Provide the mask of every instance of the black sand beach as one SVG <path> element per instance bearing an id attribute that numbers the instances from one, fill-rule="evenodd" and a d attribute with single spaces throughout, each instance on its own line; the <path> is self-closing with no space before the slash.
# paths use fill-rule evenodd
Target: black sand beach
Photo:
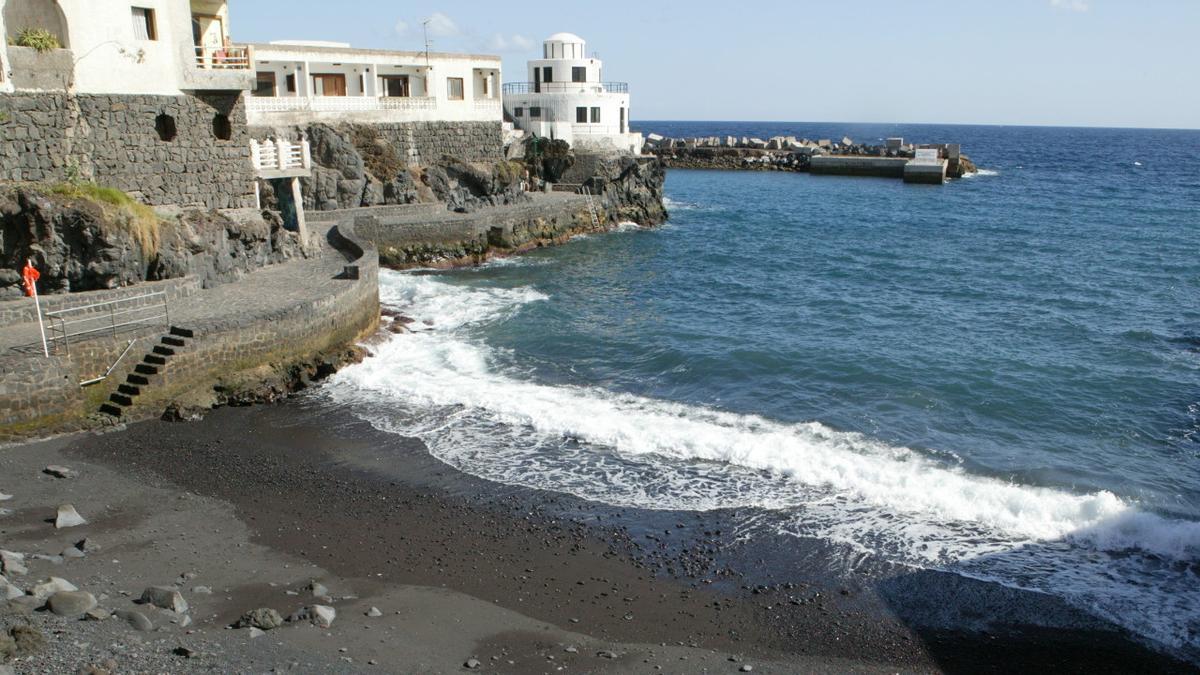
<path id="1" fill-rule="evenodd" d="M 500 486 L 459 473 L 428 455 L 419 442 L 385 434 L 324 402 L 318 394 L 271 406 L 217 410 L 200 423 L 148 422 L 106 435 L 61 439 L 4 450 L 0 460 L 15 514 L 0 522 L 5 548 L 50 554 L 82 535 L 111 544 L 99 554 L 30 572 L 30 577 L 61 576 L 115 588 L 101 605 L 116 610 L 146 587 L 190 574 L 179 586 L 192 605 L 196 623 L 185 629 L 169 623 L 137 652 L 156 670 L 259 671 L 268 666 L 323 671 L 454 672 L 475 658 L 481 670 L 507 672 L 737 672 L 745 665 L 757 672 L 1003 672 L 1050 669 L 1068 672 L 1187 672 L 1188 666 L 1140 645 L 1128 636 L 1047 598 L 938 573 L 880 569 L 864 563 L 860 580 L 847 580 L 822 572 L 827 546 L 792 538 L 744 546 L 723 530 L 730 514 L 631 511 L 599 506 L 567 496 Z M 286 616 L 304 604 L 312 578 L 328 587 L 340 617 L 328 630 L 288 625 L 252 642 L 243 631 L 223 630 L 247 610 L 270 606 Z M 45 672 L 54 663 L 76 668 L 103 661 L 100 644 L 80 651 L 54 644 L 103 625 L 110 641 L 130 632 L 127 627 L 37 616 L 55 634 L 45 655 L 17 663 L 18 672 Z M 75 531 L 57 531 L 43 519 L 68 497 L 91 522 Z M 72 465 L 81 475 L 67 482 L 38 474 L 54 462 Z M 191 660 L 172 653 L 184 643 L 205 644 Z M 189 592 L 200 583 L 215 589 L 210 597 Z M 365 616 L 372 606 L 382 610 L 378 619 Z"/>

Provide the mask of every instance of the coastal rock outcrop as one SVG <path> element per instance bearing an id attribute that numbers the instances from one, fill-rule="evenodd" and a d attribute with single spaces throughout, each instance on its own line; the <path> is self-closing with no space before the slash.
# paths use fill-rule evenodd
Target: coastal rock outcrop
<path id="1" fill-rule="evenodd" d="M 256 212 L 224 212 L 189 210 L 157 214 L 147 208 L 108 203 L 90 196 L 94 192 L 106 197 L 114 192 L 92 187 L 17 185 L 0 191 L 0 300 L 21 297 L 19 270 L 29 258 L 41 272 L 39 290 L 43 295 L 117 288 L 143 281 L 153 281 L 197 275 L 205 288 L 235 280 L 253 269 L 304 255 L 297 235 L 272 218 L 269 222 Z"/>

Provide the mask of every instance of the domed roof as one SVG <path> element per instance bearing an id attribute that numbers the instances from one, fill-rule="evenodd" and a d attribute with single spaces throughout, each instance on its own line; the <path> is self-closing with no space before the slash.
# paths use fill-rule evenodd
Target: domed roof
<path id="1" fill-rule="evenodd" d="M 564 32 L 559 32 L 548 37 L 544 42 L 556 42 L 579 43 L 584 43 L 585 41 L 580 37 L 572 33 Z"/>

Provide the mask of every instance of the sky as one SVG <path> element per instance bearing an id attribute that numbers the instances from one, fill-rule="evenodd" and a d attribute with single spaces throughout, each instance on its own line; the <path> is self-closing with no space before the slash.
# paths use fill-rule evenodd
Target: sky
<path id="1" fill-rule="evenodd" d="M 555 31 L 578 33 L 604 62 L 604 80 L 629 82 L 633 120 L 722 120 L 978 124 L 1181 128 L 1200 129 L 1200 0 L 663 0 L 539 3 L 469 0 L 442 2 L 380 0 L 234 0 L 230 27 L 236 42 L 300 39 L 348 42 L 354 47 L 423 50 L 423 24 L 426 20 L 433 50 L 501 55 L 505 82 L 526 80 L 525 60 L 539 56 L 541 41 Z"/>

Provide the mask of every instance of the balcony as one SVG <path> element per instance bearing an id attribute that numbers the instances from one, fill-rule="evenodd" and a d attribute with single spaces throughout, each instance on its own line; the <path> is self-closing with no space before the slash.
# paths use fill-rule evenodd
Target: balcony
<path id="1" fill-rule="evenodd" d="M 515 82 L 503 84 L 502 89 L 503 94 L 510 95 L 545 93 L 590 93 L 629 94 L 628 82 L 609 82 L 605 83 L 589 82 Z"/>
<path id="2" fill-rule="evenodd" d="M 311 154 L 310 145 L 307 140 L 296 142 L 281 140 L 269 140 L 261 142 L 251 138 L 251 159 L 256 175 L 261 178 L 280 178 L 311 175 Z"/>
<path id="3" fill-rule="evenodd" d="M 200 90 L 251 90 L 255 82 L 255 73 L 253 65 L 253 49 L 247 46 L 211 47 L 195 46 L 190 67 L 185 68 L 184 78 L 185 88 Z"/>
<path id="4" fill-rule="evenodd" d="M 329 112 L 398 111 L 425 110 L 436 109 L 436 100 L 432 97 L 369 97 L 365 96 L 263 97 L 250 96 L 245 99 L 247 113 L 308 112 L 312 113 Z"/>

